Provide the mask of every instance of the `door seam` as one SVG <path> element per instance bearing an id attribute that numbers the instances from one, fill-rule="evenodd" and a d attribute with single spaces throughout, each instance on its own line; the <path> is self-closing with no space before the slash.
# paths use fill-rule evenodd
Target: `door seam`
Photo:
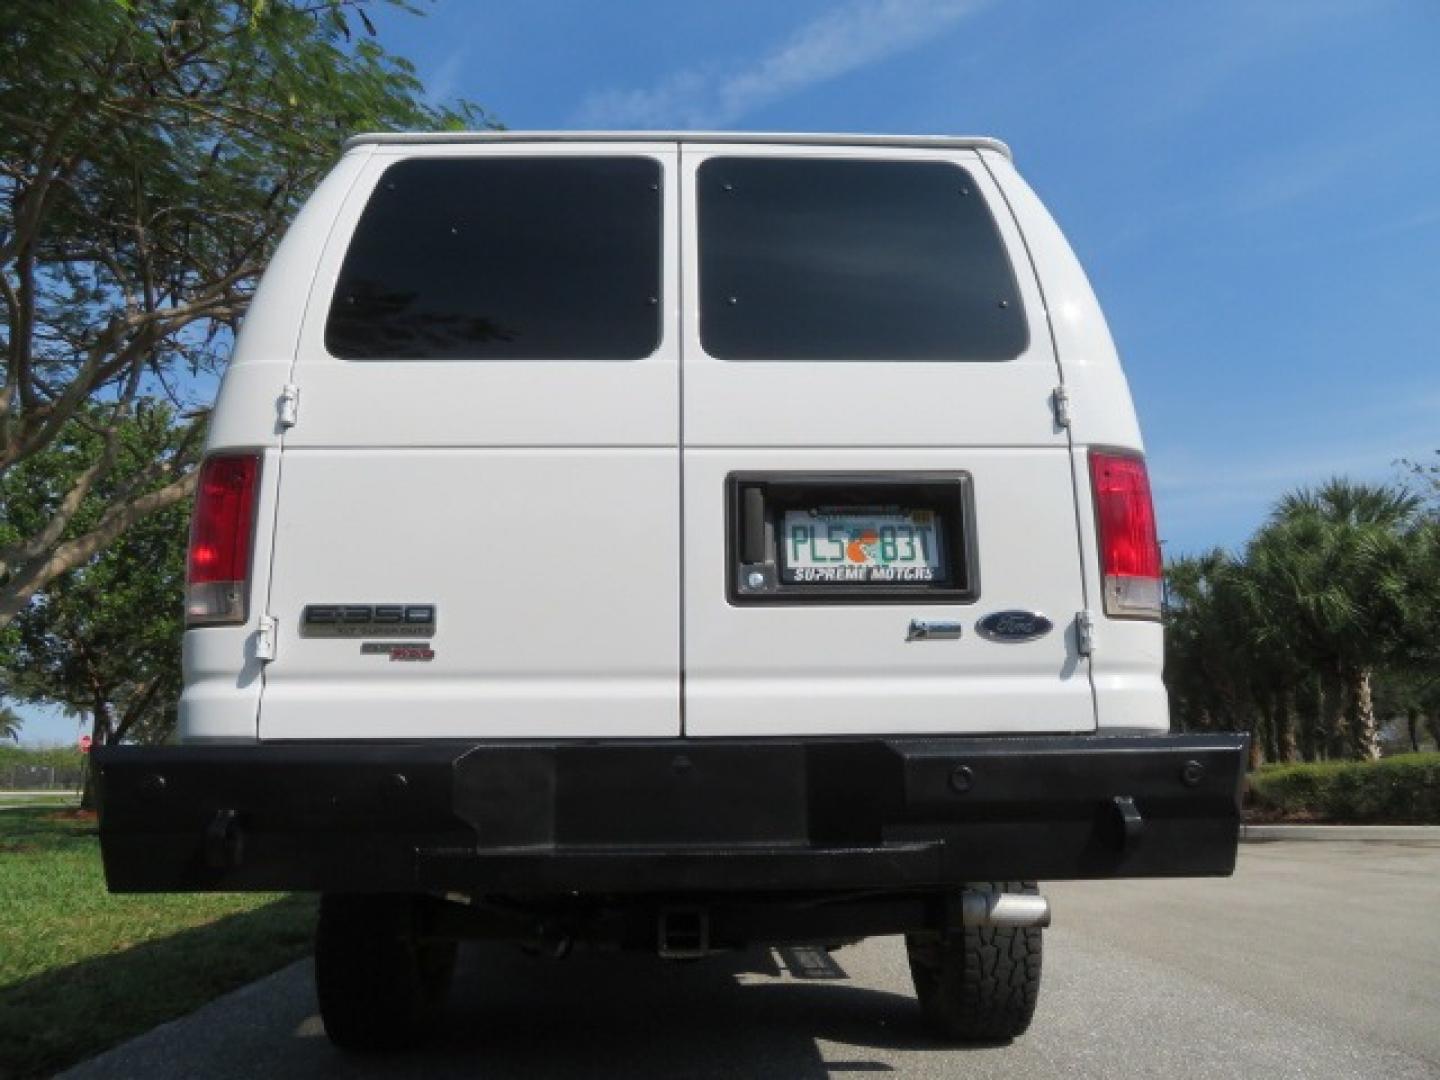
<path id="1" fill-rule="evenodd" d="M 676 297 L 674 328 L 676 333 L 677 402 L 678 543 L 678 654 L 677 661 L 679 738 L 687 738 L 686 651 L 686 516 L 685 465 L 685 351 L 687 323 L 685 317 L 685 181 L 683 144 L 677 141 L 672 161 L 675 174 L 676 207 L 675 220 L 669 223 L 675 229 Z"/>
<path id="2" fill-rule="evenodd" d="M 1023 225 L 1006 191 L 983 152 L 976 150 L 975 155 L 1004 203 L 1017 232 L 1041 300 L 1048 335 L 1050 339 L 1059 388 L 1065 388 L 1065 375 L 1049 300 L 1046 294 L 1044 282 Z M 1063 427 L 1068 452 L 1078 569 L 1079 573 L 1082 610 L 1091 611 L 1079 488 L 1076 466 L 1074 422 Z M 1093 652 L 1079 655 L 1085 664 L 1091 691 L 1092 712 L 1095 732 L 1100 730 L 1098 690 L 1095 679 Z M 1071 628 L 1077 635 L 1076 644 L 1079 651 L 1078 631 L 1072 616 Z"/>
<path id="3" fill-rule="evenodd" d="M 372 146 L 352 178 L 338 205 L 311 269 L 295 343 L 290 359 L 285 385 L 294 385 L 299 356 L 305 336 L 304 331 L 310 320 L 314 293 L 324 255 L 334 241 L 336 231 L 358 183 L 369 171 L 375 151 Z M 282 490 L 285 443 L 290 427 L 279 430 L 276 448 L 276 472 L 274 505 L 270 523 L 270 546 L 268 557 L 263 616 L 271 616 L 278 522 Z M 261 662 L 258 675 L 260 687 L 254 718 L 256 742 L 264 742 L 261 726 L 268 683 L 268 662 Z M 274 631 L 278 645 L 279 624 L 277 619 Z"/>

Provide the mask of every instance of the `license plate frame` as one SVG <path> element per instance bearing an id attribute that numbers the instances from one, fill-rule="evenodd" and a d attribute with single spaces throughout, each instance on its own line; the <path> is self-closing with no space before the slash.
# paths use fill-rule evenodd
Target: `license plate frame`
<path id="1" fill-rule="evenodd" d="M 972 603 L 979 599 L 979 571 L 975 539 L 973 482 L 968 471 L 946 472 L 744 472 L 727 476 L 727 524 L 728 600 L 733 604 L 916 603 Z M 905 516 L 930 515 L 935 547 L 928 562 L 935 570 L 930 574 L 874 572 L 855 568 L 884 560 L 846 560 L 847 573 L 797 573 L 808 560 L 795 557 L 787 541 L 786 526 L 827 517 L 838 527 L 886 523 L 897 524 Z M 823 549 L 832 556 L 837 552 L 832 544 Z"/>

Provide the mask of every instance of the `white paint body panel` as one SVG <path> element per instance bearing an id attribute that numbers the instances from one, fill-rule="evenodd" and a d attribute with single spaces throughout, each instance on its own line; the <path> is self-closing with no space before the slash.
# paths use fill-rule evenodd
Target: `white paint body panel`
<path id="1" fill-rule="evenodd" d="M 301 331 L 296 376 L 303 394 L 303 422 L 287 435 L 286 446 L 678 446 L 679 420 L 674 404 L 678 393 L 678 235 L 673 228 L 665 230 L 662 339 L 653 355 L 636 361 L 349 361 L 330 356 L 324 344 L 325 317 L 350 237 L 371 192 L 387 165 L 412 157 L 476 156 L 476 147 L 423 145 L 376 151 L 338 217 L 335 238 L 320 258 L 307 318 Z M 643 143 L 507 145 L 484 146 L 484 157 L 534 157 L 594 154 L 655 157 L 665 169 L 663 211 L 667 224 L 678 215 L 674 149 Z"/>
<path id="2" fill-rule="evenodd" d="M 686 449 L 686 731 L 694 735 L 1091 731 L 1095 722 L 1086 664 L 1076 648 L 1072 616 L 1082 606 L 1067 450 L 982 448 L 912 449 Z M 974 478 L 982 601 L 977 604 L 908 604 L 732 606 L 724 590 L 724 479 L 735 470 L 816 471 L 820 470 L 969 471 Z M 1043 611 L 1057 623 L 1054 631 L 1037 641 L 1017 645 L 987 641 L 972 631 L 980 613 L 1004 608 Z M 960 620 L 965 628 L 959 640 L 906 641 L 910 619 Z"/>
<path id="3" fill-rule="evenodd" d="M 1015 223 L 975 150 L 686 143 L 680 153 L 687 197 L 681 234 L 696 235 L 694 175 L 709 156 L 769 156 L 942 161 L 964 168 L 987 201 L 1009 252 L 1030 326 L 1029 347 L 1015 360 L 997 363 L 895 362 L 724 362 L 705 354 L 695 306 L 684 311 L 685 631 L 686 733 L 697 735 L 1088 731 L 1096 726 L 1087 660 L 1078 654 L 1071 623 L 1084 604 L 1067 431 L 1057 424 L 1049 400 L 1060 380 L 1038 288 Z M 974 481 L 981 599 L 972 605 L 896 604 L 733 606 L 725 599 L 724 484 L 731 471 L 967 471 Z M 985 641 L 972 631 L 980 615 L 1005 608 L 1043 612 L 1057 627 L 1040 641 L 1012 644 Z M 959 640 L 905 641 L 910 619 L 959 619 L 966 628 Z M 697 244 L 684 244 L 684 293 L 692 305 L 700 294 Z"/>
<path id="4" fill-rule="evenodd" d="M 1059 380 L 1050 339 L 1038 314 L 1044 308 L 1033 277 L 1024 263 L 1019 233 L 975 152 L 807 146 L 703 144 L 683 147 L 681 160 L 686 192 L 683 234 L 695 235 L 694 176 L 703 161 L 712 156 L 751 156 L 946 161 L 966 169 L 985 197 L 1012 258 L 1022 300 L 1031 317 L 1031 339 L 1026 353 L 1006 363 L 871 362 L 722 362 L 706 355 L 700 343 L 698 256 L 696 243 L 684 244 L 684 427 L 686 446 L 955 446 L 960 445 L 1067 446 L 1066 432 L 1055 424 L 1048 400 Z"/>
<path id="5" fill-rule="evenodd" d="M 216 407 L 209 448 L 264 451 L 248 624 L 187 633 L 183 740 L 692 736 L 1158 730 L 1167 727 L 1159 624 L 1103 617 L 1086 454 L 1089 445 L 1141 447 L 1127 385 L 1094 295 L 1064 237 L 996 143 L 984 140 L 704 139 L 607 135 L 593 140 L 504 133 L 505 138 L 452 141 L 381 139 L 356 143 L 317 190 L 277 252 L 250 311 Z M 664 167 L 663 336 L 655 354 L 638 361 L 343 361 L 323 347 L 324 318 L 352 230 L 385 165 L 410 156 L 647 154 Z M 968 171 L 989 204 L 1010 254 L 1031 329 L 1028 350 L 1010 363 L 724 363 L 700 348 L 693 174 L 710 153 L 954 161 Z M 967 471 L 974 483 L 981 590 L 974 604 L 735 606 L 726 601 L 724 480 L 738 471 Z M 434 662 L 400 663 L 360 653 L 356 640 L 301 638 L 297 622 L 305 603 L 435 603 Z M 533 559 L 553 565 L 597 565 L 596 554 L 568 524 L 582 517 L 607 538 L 603 573 L 546 576 L 519 571 L 494 550 L 493 522 L 520 517 L 536 525 Z M 1022 645 L 984 641 L 973 628 L 985 613 L 1012 608 L 1043 611 L 1056 625 L 1048 636 Z M 960 640 L 905 642 L 913 617 L 961 621 Z M 263 665 L 253 657 L 256 619 L 267 612 L 278 621 L 277 658 Z M 1080 655 L 1073 618 L 1088 606 L 1095 617 L 1096 654 Z M 300 387 L 298 423 L 282 430 L 275 407 L 287 382 Z M 1072 427 L 1056 424 L 1049 397 L 1062 380 L 1070 396 Z"/>
<path id="6" fill-rule="evenodd" d="M 276 661 L 268 665 L 260 734 L 267 738 L 466 736 L 541 737 L 674 735 L 679 728 L 679 489 L 674 449 L 339 449 L 287 448 L 272 590 L 280 623 Z M 357 640 L 300 637 L 296 617 L 303 603 L 357 600 L 436 603 L 433 663 L 390 662 L 384 655 L 361 655 Z M 528 521 L 527 561 L 540 566 L 596 565 L 598 553 L 577 549 L 576 520 L 586 521 L 618 573 L 539 575 L 507 558 L 486 520 Z M 625 491 L 644 492 L 643 504 L 621 496 Z"/>
<path id="7" fill-rule="evenodd" d="M 337 216 L 333 238 L 320 256 L 293 374 L 301 396 L 299 422 L 287 433 L 269 606 L 280 625 L 276 660 L 267 665 L 259 735 L 266 740 L 316 738 L 670 736 L 680 732 L 680 578 L 677 312 L 678 233 L 666 229 L 662 262 L 662 339 L 652 356 L 636 361 L 346 361 L 327 353 L 323 326 L 350 234 L 385 167 L 408 156 L 473 155 L 473 147 L 419 146 L 375 151 Z M 358 641 L 300 637 L 297 622 L 306 603 L 433 603 L 439 609 L 431 663 L 399 663 L 361 653 Z M 664 221 L 678 216 L 673 146 L 608 142 L 604 145 L 487 146 L 488 156 L 642 155 L 662 164 Z M 560 570 L 547 576 L 515 564 L 498 551 L 498 522 L 529 523 L 528 560 Z"/>
<path id="8" fill-rule="evenodd" d="M 311 196 L 276 250 L 254 296 L 216 400 L 207 434 L 207 452 L 254 449 L 264 450 L 253 547 L 251 587 L 246 624 L 234 627 L 209 627 L 185 633 L 182 648 L 184 688 L 179 705 L 178 734 L 183 742 L 240 742 L 256 740 L 263 683 L 262 665 L 255 659 L 255 638 L 259 617 L 264 614 L 279 483 L 281 432 L 278 422 L 278 402 L 293 366 L 316 266 L 348 196 L 372 151 L 367 147 L 347 153 Z"/>
<path id="9" fill-rule="evenodd" d="M 252 560 L 252 588 L 245 624 L 238 626 L 219 626 L 187 631 L 182 640 L 183 690 L 178 709 L 178 735 L 182 742 L 210 742 L 253 741 L 257 736 L 258 715 L 263 685 L 263 665 L 256 657 L 256 637 L 259 617 L 264 613 L 263 586 L 272 551 L 272 523 L 275 517 L 280 451 L 274 447 L 263 450 L 256 514 L 257 523 Z M 219 400 L 250 402 L 234 395 L 234 382 L 229 374 Z M 228 450 L 246 448 L 239 444 L 223 447 Z"/>
<path id="10" fill-rule="evenodd" d="M 1086 455 L 1091 446 L 1144 450 L 1129 386 L 1101 308 L 1081 265 L 1052 216 L 1004 154 L 982 149 L 983 158 L 1023 228 L 1026 245 L 1043 285 L 1054 339 L 1063 363 L 1065 384 L 1070 403 L 1079 524 L 1087 595 L 1094 598 L 1096 648 L 1091 664 L 1099 726 L 1115 732 L 1166 732 L 1169 728 L 1168 700 L 1162 679 L 1163 630 L 1154 620 L 1106 618 L 1100 607 L 1101 588 L 1093 498 Z"/>

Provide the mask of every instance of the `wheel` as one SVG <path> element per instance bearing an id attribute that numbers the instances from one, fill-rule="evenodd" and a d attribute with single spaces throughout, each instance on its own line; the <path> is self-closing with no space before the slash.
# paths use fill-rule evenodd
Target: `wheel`
<path id="1" fill-rule="evenodd" d="M 928 1021 L 944 1038 L 954 1041 L 996 1041 L 1016 1038 L 1028 1028 L 1035 1010 L 1041 976 L 1042 930 L 1037 928 L 964 927 L 942 933 L 909 934 L 906 938 L 908 958 L 919 1004 Z M 995 882 L 971 887 L 989 887 L 992 891 L 1038 893 L 1034 882 Z"/>
<path id="2" fill-rule="evenodd" d="M 396 1050 L 415 1045 L 424 1035 L 449 987 L 457 943 L 422 941 L 420 934 L 421 898 L 405 895 L 335 895 L 322 896 L 315 946 L 315 979 L 320 1012 L 329 1039 L 341 1049 L 365 1052 Z"/>

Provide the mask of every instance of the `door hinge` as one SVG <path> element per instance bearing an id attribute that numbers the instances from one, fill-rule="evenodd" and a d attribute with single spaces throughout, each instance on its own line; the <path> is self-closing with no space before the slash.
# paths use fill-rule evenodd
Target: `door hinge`
<path id="1" fill-rule="evenodd" d="M 1083 656 L 1088 656 L 1093 654 L 1095 647 L 1095 622 L 1092 613 L 1087 610 L 1077 612 L 1075 622 L 1078 653 Z"/>
<path id="2" fill-rule="evenodd" d="M 296 424 L 298 415 L 299 387 L 294 384 L 284 384 L 278 403 L 278 414 L 279 424 L 282 429 L 288 429 Z"/>
<path id="3" fill-rule="evenodd" d="M 275 659 L 276 651 L 277 621 L 273 616 L 264 615 L 259 618 L 255 646 L 255 657 L 264 663 Z"/>
<path id="4" fill-rule="evenodd" d="M 1051 401 L 1056 423 L 1060 428 L 1068 428 L 1071 424 L 1070 399 L 1064 385 L 1055 387 L 1051 396 Z"/>

